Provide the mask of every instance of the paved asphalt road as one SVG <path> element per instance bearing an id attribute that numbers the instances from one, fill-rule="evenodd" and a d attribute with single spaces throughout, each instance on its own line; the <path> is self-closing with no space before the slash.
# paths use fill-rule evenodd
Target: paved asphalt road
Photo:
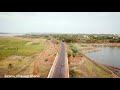
<path id="1" fill-rule="evenodd" d="M 58 61 L 57 59 L 56 67 L 54 71 L 54 73 L 52 77 L 53 78 L 65 78 L 65 45 L 62 41 L 61 45 L 61 49 L 60 52 L 58 56 Z"/>

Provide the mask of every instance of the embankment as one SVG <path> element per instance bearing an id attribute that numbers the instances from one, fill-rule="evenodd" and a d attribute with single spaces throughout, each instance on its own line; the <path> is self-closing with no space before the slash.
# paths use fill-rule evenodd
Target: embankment
<path id="1" fill-rule="evenodd" d="M 85 55 L 86 54 L 81 53 L 82 55 L 95 64 L 106 71 L 112 74 L 113 78 L 120 78 L 119 76 L 118 76 L 111 70 L 104 65 L 101 64 L 90 58 Z"/>

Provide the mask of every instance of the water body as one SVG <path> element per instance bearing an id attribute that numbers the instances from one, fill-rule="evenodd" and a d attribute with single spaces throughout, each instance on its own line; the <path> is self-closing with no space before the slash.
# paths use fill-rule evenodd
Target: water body
<path id="1" fill-rule="evenodd" d="M 96 61 L 102 64 L 104 64 L 114 66 L 120 68 L 120 47 L 105 47 L 104 46 L 100 47 L 101 49 L 101 51 L 91 52 L 86 54 L 86 56 L 87 56 Z"/>
<path id="2" fill-rule="evenodd" d="M 0 34 L 0 36 L 20 36 L 25 34 Z"/>

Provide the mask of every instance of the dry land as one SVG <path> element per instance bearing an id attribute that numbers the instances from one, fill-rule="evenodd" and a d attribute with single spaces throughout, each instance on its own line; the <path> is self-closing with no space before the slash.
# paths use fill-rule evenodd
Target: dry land
<path id="1" fill-rule="evenodd" d="M 59 48 L 59 44 L 52 43 L 51 41 L 43 38 L 30 38 L 12 37 L 0 37 L 0 77 L 4 77 L 4 75 L 37 75 L 42 78 L 47 77 L 49 71 L 51 67 L 55 57 L 55 55 Z"/>

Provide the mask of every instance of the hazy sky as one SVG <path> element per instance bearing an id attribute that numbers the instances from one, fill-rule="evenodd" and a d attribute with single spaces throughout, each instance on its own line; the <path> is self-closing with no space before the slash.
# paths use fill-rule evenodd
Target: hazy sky
<path id="1" fill-rule="evenodd" d="M 0 32 L 6 32 L 19 33 L 36 32 L 47 32 L 64 33 L 85 33 L 89 34 L 93 33 L 100 34 L 104 33 L 105 34 L 120 34 L 120 12 L 0 12 Z"/>

